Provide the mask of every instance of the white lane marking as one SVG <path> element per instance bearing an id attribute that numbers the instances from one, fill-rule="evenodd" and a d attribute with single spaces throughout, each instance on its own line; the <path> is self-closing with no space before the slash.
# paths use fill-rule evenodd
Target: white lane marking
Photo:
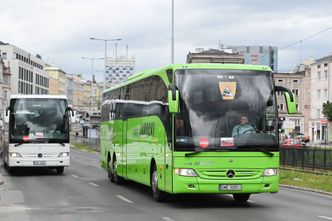
<path id="1" fill-rule="evenodd" d="M 134 202 L 120 195 L 117 195 L 115 196 L 122 200 L 129 203 L 133 203 Z"/>
<path id="2" fill-rule="evenodd" d="M 168 221 L 175 221 L 169 217 L 162 217 L 163 220 Z"/>
<path id="3" fill-rule="evenodd" d="M 96 184 L 91 182 L 88 182 L 89 184 L 95 187 L 96 187 L 100 186 Z"/>
<path id="4" fill-rule="evenodd" d="M 251 200 L 247 200 L 247 202 L 251 203 L 255 203 L 255 201 Z"/>
<path id="5" fill-rule="evenodd" d="M 322 216 L 318 216 L 318 217 L 323 219 L 332 220 L 332 218 L 330 217 Z"/>
<path id="6" fill-rule="evenodd" d="M 76 175 L 74 174 L 70 176 L 73 176 L 71 177 L 78 179 L 76 178 L 80 178 Z"/>

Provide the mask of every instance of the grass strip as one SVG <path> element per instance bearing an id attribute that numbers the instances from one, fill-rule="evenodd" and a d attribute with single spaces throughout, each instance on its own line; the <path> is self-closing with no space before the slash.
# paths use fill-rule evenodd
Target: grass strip
<path id="1" fill-rule="evenodd" d="M 315 173 L 304 171 L 295 170 L 287 169 L 281 169 L 280 172 L 280 184 L 284 184 L 287 185 L 300 187 L 305 188 L 332 193 L 332 174 L 330 173 Z"/>
<path id="2" fill-rule="evenodd" d="M 79 143 L 71 143 L 71 146 L 75 148 L 76 149 L 84 151 L 91 153 L 96 153 L 97 151 L 93 149 L 92 150 L 89 146 Z"/>

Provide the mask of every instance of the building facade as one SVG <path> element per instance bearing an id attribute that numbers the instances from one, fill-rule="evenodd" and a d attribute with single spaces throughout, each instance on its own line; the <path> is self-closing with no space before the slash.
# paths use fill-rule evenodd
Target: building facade
<path id="1" fill-rule="evenodd" d="M 82 111 L 84 108 L 84 104 L 83 106 L 84 101 L 84 97 L 82 96 L 84 91 L 83 83 L 83 79 L 81 76 L 81 75 L 70 74 L 66 77 L 72 79 L 72 105 L 73 109 L 80 111 Z"/>
<path id="2" fill-rule="evenodd" d="M 195 50 L 199 52 L 191 53 L 190 51 L 187 55 L 186 63 L 228 63 L 243 64 L 244 62 L 244 56 L 238 53 L 232 53 L 231 49 L 229 51 L 213 49 L 206 50 L 202 49 L 201 50 L 197 49 Z"/>
<path id="3" fill-rule="evenodd" d="M 7 67 L 5 65 L 1 57 L 0 58 L 0 102 L 1 100 L 0 107 L 0 117 L 8 105 L 9 103 L 10 85 L 10 69 Z M 0 53 L 1 55 L 1 51 Z"/>
<path id="4" fill-rule="evenodd" d="M 66 94 L 68 101 L 68 103 L 72 108 L 73 104 L 73 77 L 70 75 L 66 75 Z"/>
<path id="5" fill-rule="evenodd" d="M 135 73 L 135 59 L 131 59 L 124 57 L 126 58 L 118 58 L 114 59 L 109 57 L 106 61 L 106 80 L 107 84 L 114 84 L 122 82 L 127 80 L 127 78 Z"/>
<path id="6" fill-rule="evenodd" d="M 277 71 L 278 69 L 278 49 L 277 47 L 269 46 L 229 46 L 228 48 L 232 49 L 233 53 L 237 53 L 241 54 L 244 58 L 244 63 L 246 64 L 250 64 L 265 65 L 270 67 L 273 71 Z"/>
<path id="7" fill-rule="evenodd" d="M 279 86 L 284 86 L 292 91 L 295 97 L 296 101 L 296 114 L 288 115 L 287 108 L 283 92 L 277 92 L 277 99 L 278 107 L 279 119 L 283 121 L 283 127 L 285 135 L 289 136 L 300 133 L 305 134 L 305 118 L 303 112 L 305 105 L 306 100 L 304 100 L 304 95 L 302 94 L 306 91 L 303 87 L 303 83 L 305 80 L 305 71 L 294 73 L 274 73 L 275 79 L 275 84 Z"/>
<path id="8" fill-rule="evenodd" d="M 327 119 L 322 113 L 323 105 L 326 101 L 331 101 L 332 97 L 332 84 L 331 86 L 332 78 L 332 55 L 330 55 L 316 60 L 311 66 L 311 102 L 310 121 L 309 125 L 310 135 L 311 140 L 316 143 L 323 143 L 332 141 L 331 124 Z"/>
<path id="9" fill-rule="evenodd" d="M 10 68 L 11 76 L 10 81 L 11 89 L 10 94 L 48 94 L 49 80 L 48 75 L 46 71 L 44 71 L 45 63 L 39 55 L 34 56 L 27 52 L 15 46 L 6 43 L 0 42 L 0 46 L 1 56 L 5 65 Z"/>
<path id="10" fill-rule="evenodd" d="M 66 93 L 66 74 L 64 71 L 57 67 L 52 66 L 48 66 L 43 69 L 48 73 L 49 79 L 49 94 L 58 95 L 65 95 Z"/>

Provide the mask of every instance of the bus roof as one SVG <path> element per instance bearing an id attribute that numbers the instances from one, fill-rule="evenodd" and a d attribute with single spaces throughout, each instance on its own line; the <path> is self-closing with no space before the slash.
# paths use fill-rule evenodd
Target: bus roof
<path id="1" fill-rule="evenodd" d="M 10 99 L 26 99 L 37 98 L 35 99 L 43 98 L 60 99 L 64 99 L 68 100 L 67 99 L 66 95 L 47 95 L 49 94 L 45 95 L 28 95 L 18 94 L 14 94 L 16 95 L 11 95 Z"/>
<path id="2" fill-rule="evenodd" d="M 173 71 L 177 70 L 186 69 L 215 69 L 244 70 L 263 71 L 267 71 L 272 72 L 271 68 L 267 66 L 261 65 L 236 64 L 230 64 L 210 63 L 192 63 L 188 64 L 174 64 L 160 68 L 150 69 L 140 72 L 129 77 L 128 77 L 127 81 L 123 82 L 105 90 L 104 92 L 110 91 L 117 88 L 120 88 L 127 85 L 142 79 L 149 77 L 153 75 L 158 75 L 158 72 L 164 72 L 164 71 L 169 69 L 173 69 Z"/>

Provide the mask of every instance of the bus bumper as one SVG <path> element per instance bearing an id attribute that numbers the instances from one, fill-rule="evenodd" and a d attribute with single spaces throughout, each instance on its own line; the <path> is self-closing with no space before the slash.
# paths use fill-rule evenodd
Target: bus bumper
<path id="1" fill-rule="evenodd" d="M 217 180 L 203 179 L 199 177 L 186 177 L 174 175 L 173 186 L 173 194 L 188 193 L 216 194 L 222 194 L 245 193 L 258 193 L 267 192 L 274 193 L 278 192 L 279 186 L 279 176 L 262 177 L 254 179 L 246 180 L 237 179 L 227 180 Z M 237 190 L 220 190 L 221 185 L 240 185 L 241 189 Z"/>
<path id="2" fill-rule="evenodd" d="M 46 159 L 38 159 L 40 158 L 34 159 L 14 158 L 10 158 L 8 162 L 8 166 L 11 167 L 63 167 L 61 166 L 68 167 L 70 164 L 70 158 L 68 157 L 64 158 L 50 159 L 44 160 Z"/>

